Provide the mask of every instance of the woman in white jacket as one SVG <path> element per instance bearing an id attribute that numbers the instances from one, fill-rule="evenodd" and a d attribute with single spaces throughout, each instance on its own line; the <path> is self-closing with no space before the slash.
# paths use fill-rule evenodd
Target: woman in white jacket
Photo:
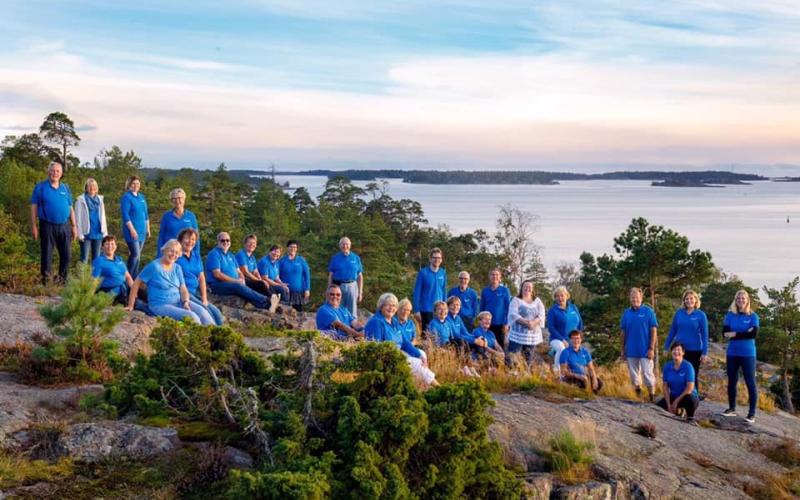
<path id="1" fill-rule="evenodd" d="M 546 312 L 543 302 L 535 295 L 534 281 L 526 280 L 521 284 L 518 296 L 513 298 L 509 306 L 508 323 L 510 328 L 509 333 L 509 344 L 506 353 L 506 365 L 511 366 L 511 354 L 522 352 L 529 368 L 536 359 L 540 359 L 534 347 L 543 342 L 542 328 L 545 324 Z"/>
<path id="2" fill-rule="evenodd" d="M 84 187 L 84 193 L 77 197 L 74 206 L 78 237 L 80 245 L 80 261 L 87 264 L 91 255 L 92 262 L 100 253 L 102 239 L 108 234 L 103 196 L 98 194 L 99 188 L 94 178 L 87 178 Z"/>

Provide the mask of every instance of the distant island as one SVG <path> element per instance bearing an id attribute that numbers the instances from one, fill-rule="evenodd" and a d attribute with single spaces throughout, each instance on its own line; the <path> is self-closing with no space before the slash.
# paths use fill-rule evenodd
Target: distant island
<path id="1" fill-rule="evenodd" d="M 780 177 L 782 178 L 777 178 L 773 179 L 773 181 L 778 182 L 800 182 L 800 177 Z"/>

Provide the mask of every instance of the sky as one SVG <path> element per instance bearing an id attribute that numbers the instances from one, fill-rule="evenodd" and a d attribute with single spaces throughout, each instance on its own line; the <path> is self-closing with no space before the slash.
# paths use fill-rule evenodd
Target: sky
<path id="1" fill-rule="evenodd" d="M 0 9 L 0 137 L 35 132 L 48 112 L 63 111 L 73 119 L 83 140 L 76 151 L 82 161 L 91 161 L 100 150 L 115 145 L 140 154 L 146 166 L 211 168 L 224 161 L 229 168 L 265 168 L 273 163 L 280 171 L 319 168 L 532 169 L 587 171 L 654 168 L 677 169 L 721 168 L 734 171 L 800 173 L 800 0 L 575 1 L 381 0 L 244 0 L 175 2 L 147 0 L 133 2 L 1 0 Z"/>

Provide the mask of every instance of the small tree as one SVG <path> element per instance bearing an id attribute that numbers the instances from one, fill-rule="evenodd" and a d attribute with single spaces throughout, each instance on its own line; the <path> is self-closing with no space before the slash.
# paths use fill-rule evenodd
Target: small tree
<path id="1" fill-rule="evenodd" d="M 45 140 L 60 146 L 62 150 L 62 154 L 61 159 L 64 170 L 68 169 L 68 147 L 79 145 L 81 139 L 75 130 L 73 121 L 63 112 L 53 112 L 48 115 L 40 127 L 40 135 Z"/>
<path id="2" fill-rule="evenodd" d="M 766 308 L 764 326 L 759 335 L 762 357 L 779 363 L 781 380 L 780 387 L 783 406 L 790 413 L 794 413 L 794 406 L 789 381 L 789 373 L 797 370 L 800 365 L 800 308 L 796 295 L 796 289 L 800 281 L 800 277 L 796 277 L 781 289 L 763 288 L 769 299 Z"/>
<path id="3" fill-rule="evenodd" d="M 525 278 L 531 278 L 540 283 L 544 283 L 546 276 L 546 271 L 541 261 L 540 247 L 534 243 L 533 236 L 537 229 L 538 218 L 530 212 L 524 211 L 512 205 L 508 204 L 500 207 L 497 223 L 497 231 L 494 238 L 495 251 L 502 257 L 505 263 L 504 273 L 517 287 Z"/>

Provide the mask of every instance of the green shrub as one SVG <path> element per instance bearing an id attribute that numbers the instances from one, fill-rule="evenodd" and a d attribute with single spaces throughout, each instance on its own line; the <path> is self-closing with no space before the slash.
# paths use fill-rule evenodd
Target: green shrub
<path id="1" fill-rule="evenodd" d="M 591 478 L 591 465 L 593 461 L 592 451 L 594 447 L 591 443 L 580 441 L 569 430 L 563 430 L 550 439 L 549 444 L 550 449 L 544 453 L 550 468 L 556 477 L 563 482 L 572 483 L 585 482 Z"/>

